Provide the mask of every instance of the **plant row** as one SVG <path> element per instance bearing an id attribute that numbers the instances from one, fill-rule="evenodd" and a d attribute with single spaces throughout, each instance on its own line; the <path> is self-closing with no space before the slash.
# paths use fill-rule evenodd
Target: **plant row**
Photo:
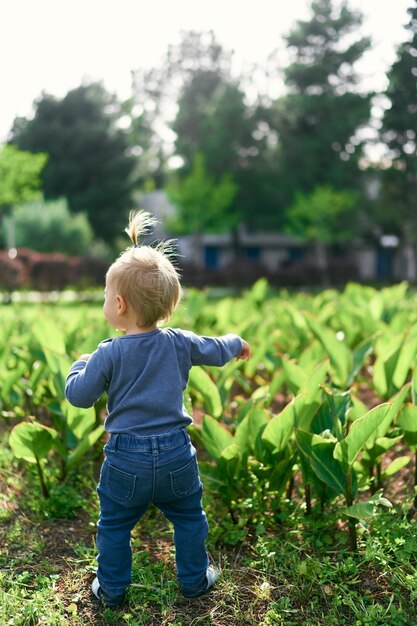
<path id="1" fill-rule="evenodd" d="M 331 503 L 348 522 L 352 549 L 356 544 L 356 521 L 372 518 L 380 505 L 392 506 L 384 494 L 384 486 L 415 457 L 417 442 L 416 372 L 417 335 L 417 298 L 405 283 L 380 290 L 351 283 L 341 292 L 326 290 L 316 294 L 271 293 L 268 283 L 262 279 L 239 297 L 216 298 L 207 291 L 190 290 L 170 324 L 190 328 L 201 334 L 238 333 L 251 343 L 253 354 L 249 363 L 232 361 L 223 368 L 192 368 L 185 403 L 196 419 L 191 434 L 204 449 L 202 468 L 208 485 L 217 491 L 237 525 L 251 523 L 261 516 L 274 520 L 290 497 L 301 494 L 307 514 L 315 507 L 322 512 Z M 90 410 L 73 409 L 64 398 L 64 382 L 72 359 L 81 352 L 91 352 L 108 331 L 99 309 L 55 307 L 49 310 L 7 309 L 2 321 L 3 342 L 0 354 L 0 372 L 3 382 L 0 392 L 2 417 L 19 422 L 12 427 L 9 442 L 16 456 L 36 465 L 43 495 L 47 497 L 52 480 L 65 480 L 70 471 L 79 471 L 84 458 L 102 437 L 105 398 Z M 412 500 L 413 492 L 404 497 Z"/>

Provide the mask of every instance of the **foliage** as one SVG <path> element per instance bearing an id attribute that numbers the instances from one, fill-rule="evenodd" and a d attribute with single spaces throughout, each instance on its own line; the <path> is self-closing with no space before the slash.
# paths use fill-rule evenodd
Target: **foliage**
<path id="1" fill-rule="evenodd" d="M 178 211 L 178 216 L 167 222 L 168 229 L 174 232 L 197 235 L 209 232 L 216 233 L 226 231 L 237 225 L 238 215 L 234 213 L 232 207 L 237 188 L 230 176 L 226 173 L 217 183 L 207 172 L 203 155 L 199 152 L 194 159 L 193 169 L 188 176 L 169 187 L 168 192 Z"/>
<path id="2" fill-rule="evenodd" d="M 221 45 L 213 32 L 184 31 L 178 44 L 169 46 L 161 64 L 148 70 L 134 70 L 131 96 L 121 104 L 98 84 L 82 85 L 60 99 L 44 94 L 36 101 L 34 120 L 16 119 L 12 134 L 14 143 L 21 148 L 48 153 L 49 159 L 41 178 L 47 199 L 66 197 L 72 212 L 86 212 L 96 235 L 112 244 L 122 230 L 135 193 L 136 199 L 149 188 L 164 188 L 172 184 L 172 176 L 181 183 L 190 176 L 200 155 L 204 160 L 207 176 L 216 186 L 226 177 L 237 186 L 226 216 L 250 229 L 283 230 L 287 224 L 286 211 L 296 203 L 296 195 L 310 196 L 316 188 L 328 187 L 339 192 L 355 190 L 365 197 L 357 204 L 354 224 L 369 237 L 379 236 L 381 229 L 401 236 L 409 249 L 413 245 L 415 192 L 415 7 L 410 8 L 409 39 L 398 47 L 398 58 L 388 74 L 389 84 L 385 94 L 391 103 L 384 116 L 380 139 L 388 148 L 392 166 L 373 170 L 371 184 L 382 182 L 382 193 L 375 204 L 363 170 L 364 129 L 370 124 L 372 96 L 360 80 L 357 63 L 370 46 L 369 38 L 361 35 L 362 15 L 344 1 L 314 0 L 309 19 L 296 21 L 284 41 L 288 63 L 283 66 L 282 57 L 270 55 L 267 68 L 251 68 L 236 74 L 232 52 Z M 260 72 L 264 72 L 265 84 L 270 84 L 269 77 L 284 76 L 285 92 L 275 100 L 253 83 Z M 201 195 L 196 194 L 194 204 L 200 202 Z"/>
<path id="3" fill-rule="evenodd" d="M 177 311 L 171 323 L 205 334 L 219 334 L 233 330 L 249 340 L 254 354 L 249 362 L 232 361 L 223 368 L 193 368 L 185 401 L 196 419 L 190 433 L 198 446 L 208 518 L 213 518 L 209 550 L 224 571 L 213 597 L 214 606 L 227 612 L 230 623 L 255 624 L 367 624 L 407 626 L 414 617 L 416 543 L 412 503 L 414 494 L 409 471 L 390 507 L 390 483 L 416 452 L 417 343 L 416 339 L 417 295 L 405 283 L 380 290 L 350 283 L 341 293 L 329 289 L 316 293 L 273 293 L 264 279 L 238 297 L 215 298 L 208 292 L 188 290 L 185 305 Z M 11 447 L 30 466 L 24 473 L 6 445 L 0 446 L 0 512 L 6 523 L 1 525 L 0 533 L 7 533 L 0 586 L 3 613 L 23 625 L 42 613 L 52 623 L 132 623 L 188 623 L 174 585 L 174 564 L 167 544 L 172 530 L 155 526 L 154 511 L 150 511 L 144 526 L 134 532 L 133 582 L 126 611 L 111 615 L 89 606 L 87 581 L 95 567 L 93 546 L 78 545 L 72 561 L 65 551 L 66 577 L 54 590 L 47 550 L 53 533 L 50 526 L 34 528 L 27 514 L 48 520 L 81 505 L 72 481 L 90 474 L 95 445 L 83 447 L 97 428 L 94 412 L 72 412 L 62 402 L 63 381 L 71 358 L 81 352 L 90 352 L 108 331 L 99 308 L 53 306 L 53 310 L 10 306 L 4 309 L 1 322 L 0 367 L 1 420 L 18 422 L 7 437 Z M 31 485 L 38 459 L 49 496 L 36 508 L 36 488 L 25 498 L 25 480 Z M 12 489 L 20 492 L 19 500 L 1 509 Z M 156 561 L 149 553 L 150 547 L 164 556 Z M 347 543 L 346 525 L 350 526 L 352 544 Z M 66 542 L 73 527 L 63 527 Z M 61 471 L 71 472 L 62 483 Z M 356 538 L 357 554 L 351 553 Z"/>
<path id="4" fill-rule="evenodd" d="M 40 194 L 40 189 L 41 183 L 40 176 L 47 160 L 47 155 L 42 153 L 36 154 L 26 151 L 17 149 L 14 145 L 6 145 L 0 148 L 0 207 L 14 206 L 38 198 Z"/>
<path id="5" fill-rule="evenodd" d="M 208 517 L 213 519 L 209 541 L 210 556 L 222 573 L 215 588 L 204 600 L 194 603 L 190 615 L 190 604 L 182 599 L 176 584 L 174 558 L 171 547 L 171 531 L 155 511 L 151 512 L 132 535 L 133 573 L 127 606 L 117 611 L 106 610 L 91 598 L 90 581 L 96 566 L 96 550 L 91 537 L 92 529 L 81 515 L 75 520 L 40 521 L 26 510 L 15 513 L 0 529 L 3 550 L 0 556 L 0 615 L 5 623 L 22 626 L 34 623 L 79 626 L 99 626 L 115 624 L 158 626 L 189 626 L 196 620 L 209 625 L 208 613 L 215 613 L 217 623 L 241 626 L 322 626 L 359 624 L 369 626 L 415 626 L 416 558 L 417 551 L 415 521 L 410 522 L 400 513 L 390 510 L 375 519 L 372 530 L 363 527 L 361 537 L 362 554 L 353 556 L 343 550 L 343 536 L 330 512 L 324 524 L 322 519 L 311 517 L 300 524 L 300 511 L 294 508 L 281 528 L 269 533 L 259 526 L 257 535 L 246 533 L 235 548 L 223 545 L 231 526 L 215 501 L 207 502 Z M 288 539 L 288 526 L 295 527 Z M 338 549 L 331 549 L 336 539 Z M 55 540 L 61 545 L 56 551 Z"/>
<path id="6" fill-rule="evenodd" d="M 206 37 L 202 34 L 187 33 L 177 51 L 182 55 L 169 58 L 173 74 L 180 73 L 182 86 L 178 99 L 178 110 L 171 129 L 176 133 L 175 152 L 184 162 L 179 175 L 187 176 L 197 154 L 202 153 L 209 174 L 218 184 L 226 174 L 236 183 L 236 193 L 231 206 L 231 212 L 238 221 L 260 226 L 273 223 L 275 227 L 280 223 L 276 208 L 275 182 L 277 174 L 268 145 L 268 135 L 264 119 L 259 116 L 257 105 L 249 105 L 245 98 L 241 78 L 233 78 L 231 70 L 231 54 L 220 46 L 213 37 Z"/>
<path id="7" fill-rule="evenodd" d="M 413 208 L 416 202 L 417 174 L 416 135 L 417 116 L 416 99 L 417 95 L 416 76 L 417 34 L 417 5 L 414 1 L 409 10 L 409 23 L 405 26 L 409 36 L 397 48 L 397 58 L 387 75 L 388 85 L 384 95 L 388 98 L 389 104 L 384 114 L 380 136 L 383 142 L 387 147 L 390 166 L 382 172 L 382 187 L 380 201 L 383 207 L 379 220 L 383 227 L 399 234 L 406 245 L 411 245 L 414 252 L 414 266 L 417 267 L 416 215 Z"/>
<path id="8" fill-rule="evenodd" d="M 143 177 L 148 179 L 145 184 L 151 179 L 157 187 L 162 187 L 167 183 L 168 165 L 171 150 L 167 148 L 164 136 L 171 133 L 173 103 L 177 104 L 185 87 L 200 70 L 206 79 L 206 84 L 199 83 L 206 95 L 212 88 L 216 80 L 229 79 L 231 67 L 231 55 L 223 50 L 212 32 L 204 33 L 191 31 L 182 33 L 179 45 L 169 45 L 160 65 L 149 70 L 138 69 L 133 72 L 132 97 L 124 104 L 132 118 L 130 136 L 139 141 L 139 151 L 148 168 Z M 197 106 L 193 119 L 199 122 L 201 105 L 204 99 L 199 92 L 194 95 L 189 94 Z M 192 152 L 186 151 L 190 159 L 186 166 L 186 173 L 190 170 L 195 151 L 202 151 L 192 142 Z M 190 131 L 198 136 L 202 132 L 199 126 Z M 189 143 L 189 132 L 184 133 L 184 144 Z M 185 156 L 182 150 L 178 154 Z"/>
<path id="9" fill-rule="evenodd" d="M 26 417 L 12 428 L 9 443 L 16 457 L 36 465 L 42 494 L 47 499 L 56 481 L 65 481 L 71 472 L 77 472 L 80 465 L 104 432 L 103 426 L 99 424 L 94 408 L 85 410 L 72 407 L 65 399 L 64 392 L 65 379 L 71 362 L 66 352 L 71 345 L 71 331 L 66 337 L 57 324 L 51 319 L 39 316 L 31 333 L 27 327 L 23 332 L 21 327 L 19 345 L 4 349 L 1 362 L 5 375 L 5 384 L 1 396 L 2 415 L 7 419 L 14 416 Z M 12 370 L 17 358 L 18 364 L 16 371 Z M 6 370 L 14 374 L 6 376 Z M 87 343 L 91 347 L 91 338 Z"/>
<path id="10" fill-rule="evenodd" d="M 415 61 L 417 49 L 417 30 L 416 26 L 417 12 L 417 7 L 414 0 L 414 5 L 408 9 L 409 17 L 409 23 L 405 26 L 409 38 L 398 46 L 398 56 L 388 74 L 389 83 L 384 95 L 390 100 L 390 106 L 385 110 L 382 129 L 382 137 L 389 148 L 393 166 L 403 171 L 403 180 L 407 187 L 407 194 L 413 186 L 411 177 L 416 168 L 415 131 L 417 114 L 415 105 L 416 95 L 415 72 Z"/>
<path id="11" fill-rule="evenodd" d="M 203 158 L 208 176 L 218 185 L 226 175 L 236 183 L 236 193 L 229 212 L 239 221 L 244 221 L 256 226 L 277 226 L 280 222 L 276 209 L 276 169 L 270 149 L 267 126 L 257 104 L 249 104 L 245 96 L 242 77 L 233 75 L 232 66 L 232 53 L 221 46 L 212 32 L 198 32 L 190 31 L 182 33 L 182 38 L 178 45 L 169 47 L 161 67 L 153 69 L 149 72 L 137 71 L 134 76 L 134 91 L 133 100 L 137 102 L 141 111 L 151 112 L 154 127 L 161 127 L 162 120 L 173 131 L 174 153 L 166 157 L 165 186 L 170 186 L 172 176 L 181 183 L 182 179 L 189 177 L 200 154 Z M 150 163 L 150 173 L 160 181 L 164 149 L 160 138 L 159 150 L 155 141 L 151 150 L 159 164 L 157 174 L 152 174 L 155 166 Z M 163 113 L 172 109 L 172 102 L 176 103 L 177 107 L 174 118 Z M 178 165 L 174 172 L 169 172 L 168 166 L 175 161 Z"/>
<path id="12" fill-rule="evenodd" d="M 337 190 L 359 188 L 361 176 L 358 164 L 361 154 L 362 144 L 356 133 L 369 120 L 371 94 L 361 94 L 357 88 L 358 79 L 354 66 L 370 45 L 369 39 L 352 34 L 357 33 L 362 19 L 360 12 L 349 9 L 346 2 L 337 4 L 331 0 L 316 0 L 311 3 L 311 19 L 298 21 L 285 39 L 293 61 L 283 70 L 288 91 L 274 103 L 274 127 L 278 134 L 278 151 L 279 167 L 286 196 L 285 206 L 292 206 L 296 192 L 309 194 L 317 187 L 329 186 Z"/>
<path id="13" fill-rule="evenodd" d="M 34 119 L 17 118 L 13 130 L 13 141 L 19 148 L 36 152 L 45 152 L 50 156 L 42 175 L 42 182 L 45 198 L 52 199 L 66 197 L 72 212 L 86 212 L 96 236 L 110 242 L 123 231 L 131 205 L 132 182 L 130 178 L 134 163 L 132 157 L 127 155 L 128 144 L 124 132 L 117 128 L 117 121 L 121 114 L 120 107 L 115 99 L 107 93 L 100 84 L 92 84 L 69 91 L 62 100 L 45 94 L 37 101 Z"/>
<path id="14" fill-rule="evenodd" d="M 295 482 L 308 514 L 316 508 L 335 507 L 342 519 L 350 520 L 352 548 L 355 544 L 356 520 L 372 519 L 380 506 L 388 506 L 383 490 L 414 453 L 413 420 L 416 391 L 415 357 L 417 353 L 417 334 L 413 330 L 416 319 L 416 299 L 405 283 L 381 290 L 350 284 L 341 294 L 328 289 L 315 295 L 282 293 L 273 297 L 265 280 L 260 281 L 238 299 L 228 297 L 212 302 L 207 292 L 188 291 L 185 307 L 177 311 L 171 324 L 191 328 L 201 334 L 222 334 L 232 329 L 253 344 L 253 355 L 248 363 L 233 361 L 222 368 L 196 368 L 191 374 L 185 403 L 197 416 L 204 413 L 201 425 L 192 427 L 193 438 L 206 449 L 203 469 L 207 485 L 219 495 L 239 530 L 259 520 L 279 515 L 285 501 L 292 500 Z M 91 351 L 107 333 L 104 321 L 100 327 L 80 309 L 69 324 L 63 317 L 54 321 L 41 316 L 28 326 L 23 317 L 3 318 L 4 332 L 14 341 L 4 345 L 0 360 L 3 384 L 0 396 L 4 416 L 34 416 L 15 426 L 10 443 L 17 454 L 38 467 L 41 484 L 51 482 L 52 469 L 60 466 L 62 478 L 77 468 L 103 432 L 94 412 L 71 409 L 62 398 L 64 381 L 70 362 L 68 354 Z M 370 407 L 362 399 L 363 385 L 374 398 Z M 392 456 L 401 444 L 401 454 Z M 384 460 L 391 454 L 390 464 Z"/>
<path id="15" fill-rule="evenodd" d="M 85 214 L 71 215 L 68 209 L 66 199 L 61 200 L 40 202 L 21 205 L 15 209 L 14 214 L 17 247 L 24 247 L 41 252 L 58 252 L 69 255 L 89 255 L 93 239 L 93 233 Z"/>
<path id="16" fill-rule="evenodd" d="M 327 243 L 332 243 L 349 240 L 355 233 L 355 222 L 352 218 L 357 207 L 359 198 L 357 193 L 353 191 L 337 191 L 328 186 L 317 187 L 309 194 L 296 193 L 294 205 L 290 207 L 287 214 L 288 220 L 288 230 L 295 234 L 304 236 L 308 241 Z"/>

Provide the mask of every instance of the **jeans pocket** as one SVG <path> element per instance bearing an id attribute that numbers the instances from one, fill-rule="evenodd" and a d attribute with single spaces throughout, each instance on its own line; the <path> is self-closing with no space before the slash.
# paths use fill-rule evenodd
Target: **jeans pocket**
<path id="1" fill-rule="evenodd" d="M 194 492 L 199 483 L 199 479 L 197 463 L 195 458 L 194 458 L 181 468 L 170 473 L 172 493 L 177 497 L 182 497 L 187 496 Z"/>
<path id="2" fill-rule="evenodd" d="M 116 502 L 125 503 L 131 500 L 135 492 L 136 480 L 136 476 L 121 470 L 109 464 L 108 466 L 106 486 L 107 495 Z"/>

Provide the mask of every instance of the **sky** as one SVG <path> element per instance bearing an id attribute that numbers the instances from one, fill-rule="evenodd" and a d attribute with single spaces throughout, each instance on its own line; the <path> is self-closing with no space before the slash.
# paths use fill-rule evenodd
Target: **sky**
<path id="1" fill-rule="evenodd" d="M 30 117 L 33 113 L 32 103 L 44 91 L 60 98 L 84 81 L 102 81 L 105 87 L 122 99 L 130 96 L 131 72 L 139 68 L 149 68 L 159 65 L 169 45 L 179 43 L 181 30 L 207 31 L 212 30 L 225 49 L 233 50 L 237 67 L 245 67 L 253 63 L 264 64 L 271 53 L 282 45 L 282 35 L 288 32 L 296 20 L 309 18 L 308 0 L 258 0 L 246 3 L 241 0 L 211 0 L 205 3 L 194 0 L 88 0 L 0 0 L 0 143 L 5 141 L 16 116 Z M 412 0 L 350 0 L 349 5 L 353 8 L 359 7 L 365 16 L 363 32 L 373 38 L 373 47 L 362 64 L 361 70 L 369 89 L 384 89 L 386 82 L 385 73 L 395 58 L 395 46 L 405 39 L 404 25 L 407 21 L 406 9 L 412 4 Z"/>

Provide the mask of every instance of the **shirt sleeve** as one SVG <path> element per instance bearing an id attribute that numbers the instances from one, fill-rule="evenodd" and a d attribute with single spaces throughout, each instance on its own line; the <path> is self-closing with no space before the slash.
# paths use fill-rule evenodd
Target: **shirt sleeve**
<path id="1" fill-rule="evenodd" d="M 66 379 L 65 394 L 68 401 L 74 406 L 81 408 L 88 408 L 94 405 L 106 390 L 110 381 L 111 369 L 111 363 L 103 344 L 100 344 L 96 351 L 91 355 L 88 361 L 78 360 L 74 362 Z"/>
<path id="2" fill-rule="evenodd" d="M 233 333 L 218 337 L 199 336 L 190 332 L 191 348 L 190 354 L 192 365 L 207 365 L 222 366 L 233 358 L 240 354 L 243 348 L 243 344 L 241 338 Z"/>

